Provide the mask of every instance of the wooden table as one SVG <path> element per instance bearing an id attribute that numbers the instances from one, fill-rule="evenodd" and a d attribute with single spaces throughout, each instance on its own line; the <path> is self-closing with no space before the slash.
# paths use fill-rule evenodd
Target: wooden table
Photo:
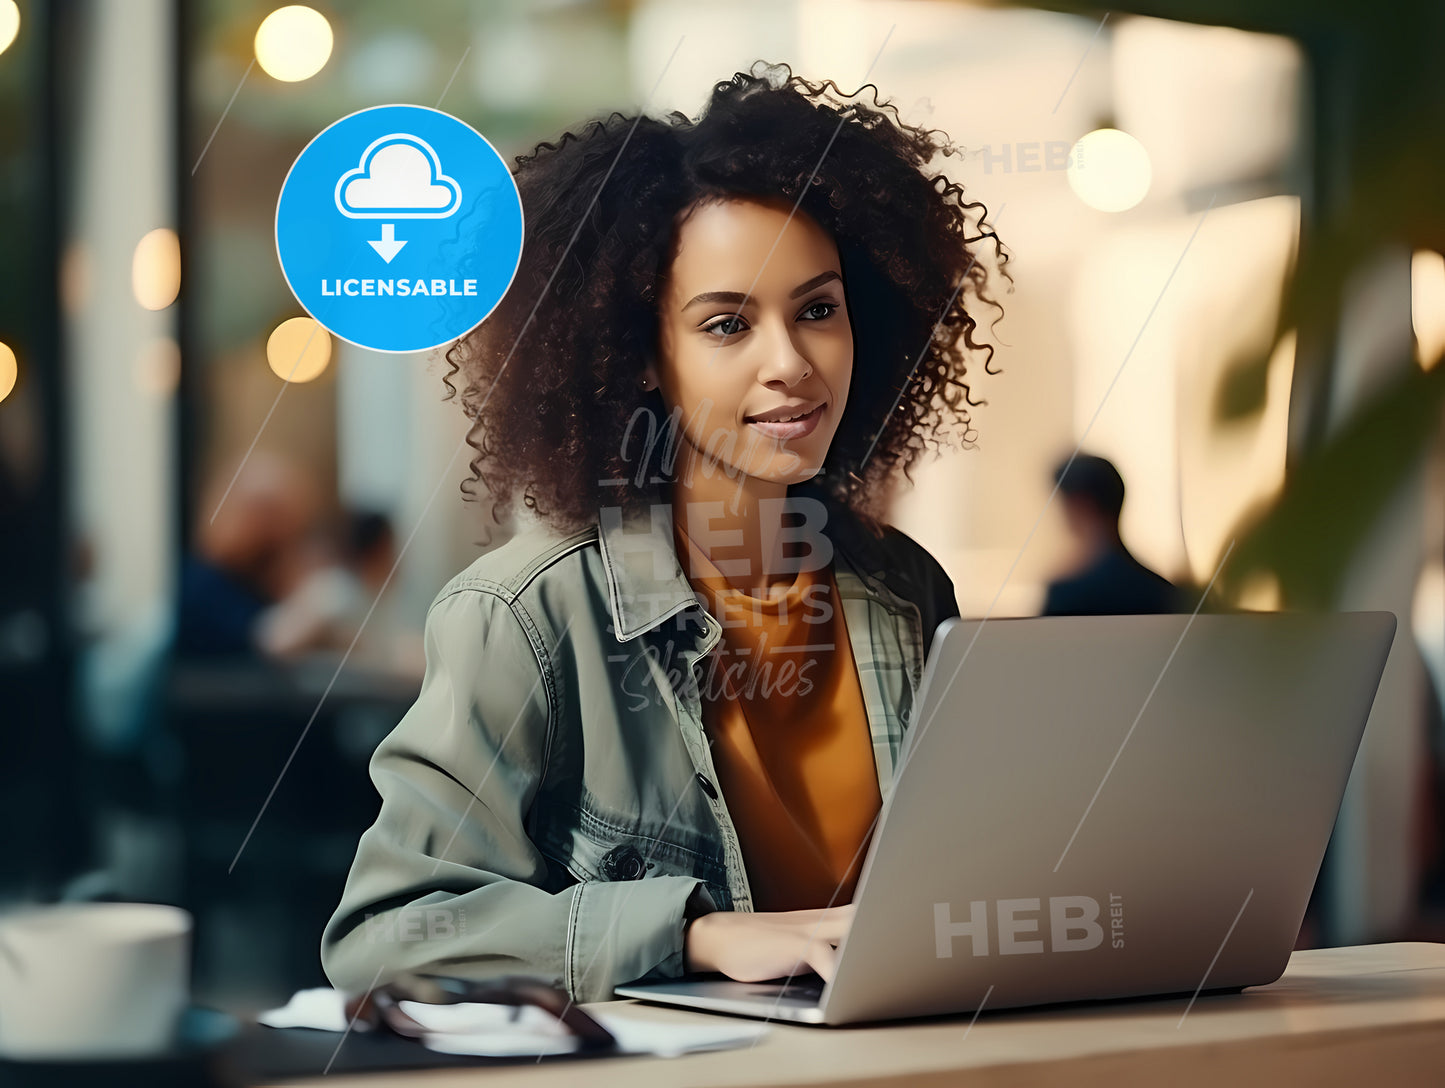
<path id="1" fill-rule="evenodd" d="M 436 1088 L 585 1085 L 589 1088 L 827 1085 L 939 1088 L 945 1085 L 1117 1087 L 1121 1085 L 1168 1085 L 1174 1088 L 1232 1085 L 1445 1085 L 1445 944 L 1398 943 L 1295 952 L 1280 981 L 1235 995 L 1200 997 L 1184 1017 L 1187 998 L 983 1013 L 970 1028 L 971 1014 L 860 1028 L 823 1028 L 778 1024 L 753 1048 L 662 1058 L 622 1058 L 549 1064 L 325 1077 L 327 1088 L 377 1088 L 381 1083 Z M 613 1013 L 672 1021 L 707 1015 L 619 1000 L 586 1007 Z"/>

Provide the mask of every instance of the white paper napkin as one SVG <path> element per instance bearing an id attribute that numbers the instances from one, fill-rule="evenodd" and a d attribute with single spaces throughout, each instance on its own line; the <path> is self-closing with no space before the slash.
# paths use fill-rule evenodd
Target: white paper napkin
<path id="1" fill-rule="evenodd" d="M 293 994 L 286 1005 L 280 1008 L 266 1011 L 257 1016 L 258 1023 L 272 1028 L 287 1028 L 300 1027 L 340 1032 L 345 1030 L 348 1023 L 344 1008 L 344 996 L 331 987 L 298 990 Z M 370 1025 L 359 1020 L 352 1028 L 357 1031 L 370 1030 Z"/>

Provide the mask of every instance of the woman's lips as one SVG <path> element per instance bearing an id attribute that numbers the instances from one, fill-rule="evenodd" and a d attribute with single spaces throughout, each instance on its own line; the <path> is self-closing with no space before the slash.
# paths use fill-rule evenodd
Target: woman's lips
<path id="1" fill-rule="evenodd" d="M 797 419 L 785 422 L 748 421 L 748 425 L 775 439 L 788 440 L 805 437 L 815 430 L 827 405 L 821 404 L 808 414 Z"/>

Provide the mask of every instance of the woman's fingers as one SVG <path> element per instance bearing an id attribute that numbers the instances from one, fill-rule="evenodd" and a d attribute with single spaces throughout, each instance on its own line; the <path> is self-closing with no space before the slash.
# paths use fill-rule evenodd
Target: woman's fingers
<path id="1" fill-rule="evenodd" d="M 836 946 L 842 942 L 854 918 L 852 903 L 833 908 L 785 912 L 715 912 L 698 920 L 688 933 L 689 962 L 694 970 L 717 970 L 742 981 L 758 981 L 810 969 L 829 982 L 836 972 L 838 953 Z"/>

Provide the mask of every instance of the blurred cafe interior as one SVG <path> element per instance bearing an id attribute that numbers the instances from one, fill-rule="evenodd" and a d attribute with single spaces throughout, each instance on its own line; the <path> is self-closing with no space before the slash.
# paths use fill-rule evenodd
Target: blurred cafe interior
<path id="1" fill-rule="evenodd" d="M 467 418 L 444 394 L 441 352 L 384 355 L 336 339 L 309 319 L 282 277 L 273 237 L 278 192 L 296 155 L 331 121 L 383 102 L 433 105 L 469 122 L 510 161 L 580 118 L 633 109 L 698 111 L 711 85 L 763 58 L 851 91 L 868 77 L 906 120 L 946 130 L 960 151 L 936 163 L 985 206 L 1008 252 L 1013 284 L 988 335 L 999 347 L 990 373 L 975 374 L 973 426 L 965 440 L 895 485 L 890 518 L 943 562 L 965 616 L 1034 616 L 1081 556 L 1052 473 L 1075 449 L 1109 460 L 1127 485 L 1119 532 L 1130 554 L 1179 588 L 1187 609 L 1384 609 L 1401 624 L 1298 947 L 1445 938 L 1445 730 L 1445 204 L 1445 91 L 1437 67 L 1445 7 L 1419 2 L 1376 20 L 1363 5 L 1307 0 L 1140 0 L 1115 7 L 952 0 L 461 0 L 312 2 L 303 22 L 257 37 L 276 5 L 260 0 L 0 0 L 0 829 L 0 904 L 117 898 L 180 904 L 196 917 L 196 994 L 259 1008 L 323 979 L 317 942 L 378 799 L 366 772 L 370 751 L 413 701 L 423 675 L 422 622 L 439 587 L 517 526 L 491 524 L 461 495 Z"/>

